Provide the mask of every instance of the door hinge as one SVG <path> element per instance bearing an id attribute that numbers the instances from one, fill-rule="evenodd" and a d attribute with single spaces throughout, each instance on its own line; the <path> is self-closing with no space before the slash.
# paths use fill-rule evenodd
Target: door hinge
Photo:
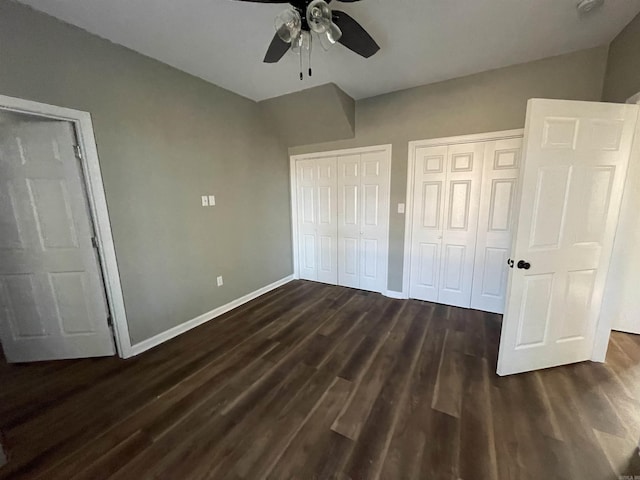
<path id="1" fill-rule="evenodd" d="M 82 151 L 79 145 L 73 145 L 74 152 L 76 157 L 80 160 L 84 160 L 83 159 Z"/>
<path id="2" fill-rule="evenodd" d="M 110 332 L 114 342 L 114 345 L 117 345 L 118 343 L 114 325 L 113 320 L 111 315 L 110 314 L 107 318 L 107 322 L 108 328 Z"/>
<path id="3" fill-rule="evenodd" d="M 98 249 L 99 249 L 99 245 L 96 237 L 94 235 L 92 238 L 91 236 L 91 241 L 93 248 Z"/>

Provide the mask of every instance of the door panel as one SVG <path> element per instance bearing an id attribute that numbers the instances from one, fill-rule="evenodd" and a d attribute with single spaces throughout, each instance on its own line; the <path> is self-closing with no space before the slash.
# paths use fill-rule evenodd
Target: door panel
<path id="1" fill-rule="evenodd" d="M 71 124 L 63 121 L 36 121 L 5 124 L 0 132 L 0 196 L 3 202 L 0 211 L 0 335 L 6 357 L 11 362 L 16 362 L 113 355 L 115 350 L 108 322 L 108 311 L 98 258 L 92 244 L 93 228 L 81 165 L 74 153 L 75 133 Z"/>
<path id="2" fill-rule="evenodd" d="M 309 160 L 304 160 L 296 162 L 297 178 L 298 233 L 299 243 L 299 250 L 298 254 L 299 262 L 299 275 L 301 279 L 310 280 L 317 280 L 318 275 L 316 261 L 316 245 L 317 223 L 316 216 L 317 210 L 316 203 L 317 181 L 316 177 L 317 173 L 316 162 L 313 158 Z"/>
<path id="3" fill-rule="evenodd" d="M 518 338 L 516 349 L 520 349 L 538 345 L 542 345 L 546 342 L 547 334 L 547 329 L 552 305 L 548 301 L 551 296 L 554 285 L 554 274 L 542 274 L 540 275 L 531 275 L 526 278 L 523 285 L 523 290 L 518 329 Z"/>
<path id="4" fill-rule="evenodd" d="M 464 265 L 466 249 L 464 245 L 453 245 L 449 244 L 444 247 L 443 272 L 441 287 L 441 292 L 462 293 L 464 286 Z"/>
<path id="5" fill-rule="evenodd" d="M 515 261 L 524 260 L 530 264 L 530 269 L 514 269 L 511 273 L 498 362 L 498 373 L 504 375 L 591 359 L 603 292 L 638 112 L 638 106 L 552 100 L 530 100 L 528 107 L 521 182 L 520 211 L 511 255 Z"/>
<path id="6" fill-rule="evenodd" d="M 415 151 L 415 163 L 413 201 L 413 218 L 406 220 L 412 222 L 411 257 L 412 261 L 410 266 L 409 293 L 410 298 L 433 302 L 438 301 L 438 296 L 440 273 L 440 257 L 442 238 L 446 173 L 447 149 L 446 145 L 436 147 L 418 147 Z"/>
<path id="7" fill-rule="evenodd" d="M 26 339 L 36 337 L 47 337 L 48 331 L 36 299 L 40 296 L 36 287 L 36 279 L 34 274 L 14 274 L 12 275 L 4 275 L 2 279 L 2 283 L 4 294 L 3 306 L 11 327 L 12 334 L 14 339 Z"/>
<path id="8" fill-rule="evenodd" d="M 515 205 L 522 145 L 522 138 L 514 138 L 487 142 L 485 149 L 485 156 L 477 235 L 471 304 L 471 308 L 496 313 L 504 313 L 508 276 L 507 262 L 511 248 L 513 227 L 516 219 L 516 210 Z"/>
<path id="9" fill-rule="evenodd" d="M 316 164 L 318 199 L 317 250 L 317 280 L 329 284 L 337 284 L 337 253 L 338 249 L 337 238 L 337 170 L 336 157 L 318 158 Z"/>
<path id="10" fill-rule="evenodd" d="M 386 151 L 366 152 L 361 155 L 361 236 L 360 247 L 361 265 L 360 288 L 366 290 L 381 292 L 385 292 L 387 284 L 388 239 L 389 201 L 390 159 Z"/>
<path id="11" fill-rule="evenodd" d="M 360 234 L 361 210 L 360 206 L 361 188 L 360 163 L 360 154 L 356 155 L 347 155 L 338 157 L 338 167 L 340 174 L 338 178 L 338 284 L 344 286 L 355 288 L 360 288 Z"/>
<path id="12" fill-rule="evenodd" d="M 446 221 L 442 232 L 442 248 L 443 254 L 440 267 L 441 277 L 437 301 L 445 304 L 468 308 L 471 304 L 477 228 L 485 147 L 485 143 L 451 145 L 447 149 L 445 200 Z"/>

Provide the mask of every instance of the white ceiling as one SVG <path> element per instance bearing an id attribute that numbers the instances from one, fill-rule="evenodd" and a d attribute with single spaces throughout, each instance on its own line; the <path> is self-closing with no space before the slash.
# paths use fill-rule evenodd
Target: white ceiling
<path id="1" fill-rule="evenodd" d="M 332 82 L 357 99 L 600 45 L 609 43 L 640 10 L 640 0 L 607 0 L 604 8 L 586 17 L 578 16 L 575 0 L 366 0 L 356 3 L 332 2 L 332 8 L 347 11 L 366 28 L 381 46 L 381 51 L 367 61 L 339 45 L 328 52 L 316 47 L 313 56 L 314 76 L 301 82 L 298 77 L 298 57 L 290 52 L 277 64 L 262 64 L 266 49 L 274 34 L 273 19 L 286 6 L 223 0 L 20 0 L 26 4 L 113 41 L 254 100 L 260 100 Z"/>

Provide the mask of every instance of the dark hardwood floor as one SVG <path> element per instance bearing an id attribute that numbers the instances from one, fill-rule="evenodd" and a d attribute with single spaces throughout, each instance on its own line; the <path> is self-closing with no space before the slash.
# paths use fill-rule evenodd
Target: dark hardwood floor
<path id="1" fill-rule="evenodd" d="M 193 478 L 348 479 L 617 479 L 619 475 L 640 475 L 640 460 L 636 448 L 640 433 L 640 337 L 614 333 L 606 365 L 586 363 L 503 378 L 494 375 L 501 321 L 500 316 L 415 301 L 401 301 L 350 289 L 298 281 L 289 284 L 127 362 L 116 358 L 55 362 L 16 366 L 0 365 L 0 425 L 11 459 L 0 471 L 0 478 L 87 479 Z"/>

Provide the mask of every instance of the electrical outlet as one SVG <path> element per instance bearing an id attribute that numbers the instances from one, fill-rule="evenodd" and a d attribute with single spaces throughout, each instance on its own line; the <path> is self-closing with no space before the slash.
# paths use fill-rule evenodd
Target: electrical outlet
<path id="1" fill-rule="evenodd" d="M 209 201 L 208 196 L 204 195 L 202 196 L 201 197 L 202 206 L 204 207 L 209 206 Z"/>
<path id="2" fill-rule="evenodd" d="M 215 206 L 216 204 L 215 200 L 215 196 L 213 195 L 209 195 L 208 198 L 209 206 Z"/>
<path id="3" fill-rule="evenodd" d="M 217 285 L 218 287 L 223 286 L 223 278 L 222 276 L 218 276 L 217 279 Z"/>
<path id="4" fill-rule="evenodd" d="M 403 203 L 398 203 L 398 210 L 397 210 L 399 214 L 404 214 L 405 212 L 405 204 Z"/>

